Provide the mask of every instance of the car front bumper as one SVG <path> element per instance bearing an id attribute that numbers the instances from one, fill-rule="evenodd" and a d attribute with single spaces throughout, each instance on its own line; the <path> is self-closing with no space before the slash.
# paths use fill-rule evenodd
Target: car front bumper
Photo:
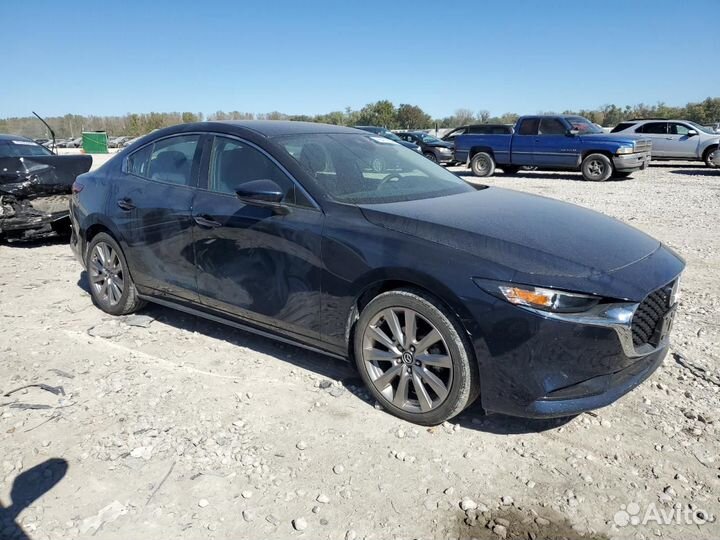
<path id="1" fill-rule="evenodd" d="M 624 172 L 628 172 L 647 168 L 649 164 L 651 155 L 650 152 L 640 152 L 632 154 L 617 155 L 612 158 L 615 170 Z"/>
<path id="2" fill-rule="evenodd" d="M 674 314 L 674 307 L 668 311 L 666 324 L 668 328 L 656 345 L 647 344 L 636 348 L 632 340 L 632 320 L 639 303 L 600 304 L 597 311 L 585 314 L 557 315 L 514 306 L 502 300 L 485 298 L 476 302 L 465 302 L 472 312 L 475 327 L 470 331 L 479 365 L 482 405 L 485 410 L 521 417 L 544 418 L 570 416 L 609 405 L 647 379 L 660 366 L 669 348 L 669 330 Z"/>
<path id="3" fill-rule="evenodd" d="M 17 200 L 13 197 L 0 198 L 0 235 L 5 237 L 9 242 L 34 240 L 56 236 L 63 222 L 67 222 L 69 214 L 67 203 L 69 196 L 61 195 L 52 195 L 28 200 Z"/>
<path id="4" fill-rule="evenodd" d="M 447 163 L 454 162 L 454 155 L 452 151 L 451 149 L 451 151 L 444 153 L 439 151 L 435 151 L 434 153 L 436 157 L 438 163 Z"/>

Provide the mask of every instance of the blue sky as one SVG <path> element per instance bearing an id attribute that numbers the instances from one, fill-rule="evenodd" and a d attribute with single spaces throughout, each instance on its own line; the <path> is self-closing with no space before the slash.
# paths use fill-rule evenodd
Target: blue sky
<path id="1" fill-rule="evenodd" d="M 379 99 L 419 105 L 435 118 L 448 115 L 458 108 L 520 113 L 596 107 L 606 103 L 627 104 L 665 102 L 675 106 L 720 95 L 720 1 L 673 1 L 475 1 L 312 0 L 96 1 L 0 0 L 3 81 L 0 85 L 0 117 L 29 115 L 31 110 L 50 116 L 67 113 L 109 115 L 129 112 L 237 110 L 256 113 L 277 110 L 291 114 L 312 114 L 362 106 Z"/>

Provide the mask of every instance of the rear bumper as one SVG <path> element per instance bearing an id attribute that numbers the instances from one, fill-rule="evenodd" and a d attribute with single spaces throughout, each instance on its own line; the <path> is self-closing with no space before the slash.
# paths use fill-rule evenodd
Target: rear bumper
<path id="1" fill-rule="evenodd" d="M 85 269 L 85 243 L 82 234 L 80 234 L 80 229 L 74 211 L 73 203 L 71 201 L 70 206 L 70 215 L 71 229 L 70 246 L 76 258 Z"/>
<path id="2" fill-rule="evenodd" d="M 650 152 L 643 152 L 641 153 L 637 153 L 615 156 L 613 158 L 613 163 L 615 170 L 626 172 L 638 170 L 646 168 L 648 166 L 650 159 Z"/>

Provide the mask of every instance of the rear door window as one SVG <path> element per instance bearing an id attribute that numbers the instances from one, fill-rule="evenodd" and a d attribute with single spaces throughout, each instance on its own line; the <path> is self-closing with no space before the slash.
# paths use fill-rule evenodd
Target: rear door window
<path id="1" fill-rule="evenodd" d="M 192 186 L 196 185 L 197 172 L 199 160 L 199 135 L 181 135 L 161 140 L 155 143 L 150 158 L 146 176 L 151 179 L 186 186 Z"/>
<path id="2" fill-rule="evenodd" d="M 142 177 L 148 177 L 147 172 L 147 168 L 152 151 L 153 145 L 149 144 L 132 153 L 127 159 L 126 169 L 128 173 Z"/>
<path id="3" fill-rule="evenodd" d="M 527 118 L 522 121 L 519 127 L 518 133 L 521 135 L 537 135 L 539 126 L 539 118 Z"/>
<path id="4" fill-rule="evenodd" d="M 644 124 L 637 128 L 636 132 L 640 133 L 649 134 L 667 134 L 667 122 L 651 122 Z"/>

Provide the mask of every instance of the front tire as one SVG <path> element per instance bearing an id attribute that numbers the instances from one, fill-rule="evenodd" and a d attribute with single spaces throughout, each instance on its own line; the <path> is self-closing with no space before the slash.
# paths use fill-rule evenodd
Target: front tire
<path id="1" fill-rule="evenodd" d="M 461 326 L 454 315 L 437 299 L 420 291 L 409 289 L 399 289 L 380 294 L 363 309 L 354 332 L 354 355 L 358 370 L 369 390 L 388 412 L 407 421 L 423 425 L 437 425 L 457 415 L 477 397 L 479 387 L 477 367 L 472 356 L 470 345 Z"/>
<path id="2" fill-rule="evenodd" d="M 717 167 L 710 158 L 713 153 L 714 152 L 719 150 L 719 146 L 708 147 L 703 155 L 703 160 L 705 163 L 707 167 L 715 168 Z"/>
<path id="3" fill-rule="evenodd" d="M 118 243 L 107 233 L 98 233 L 91 241 L 87 249 L 86 264 L 91 296 L 95 305 L 105 312 L 114 315 L 126 315 L 137 311 L 144 303 L 139 297 L 128 268 L 127 262 Z"/>
<path id="4" fill-rule="evenodd" d="M 423 153 L 426 158 L 435 163 L 439 163 L 438 162 L 437 158 L 434 153 L 430 152 Z"/>
<path id="5" fill-rule="evenodd" d="M 480 177 L 487 177 L 492 175 L 495 170 L 495 160 L 489 153 L 483 152 L 479 152 L 473 156 L 470 162 L 470 167 L 474 175 Z"/>
<path id="6" fill-rule="evenodd" d="M 581 171 L 584 179 L 588 181 L 602 182 L 608 180 L 613 173 L 613 166 L 609 158 L 602 154 L 589 154 L 582 162 Z"/>

